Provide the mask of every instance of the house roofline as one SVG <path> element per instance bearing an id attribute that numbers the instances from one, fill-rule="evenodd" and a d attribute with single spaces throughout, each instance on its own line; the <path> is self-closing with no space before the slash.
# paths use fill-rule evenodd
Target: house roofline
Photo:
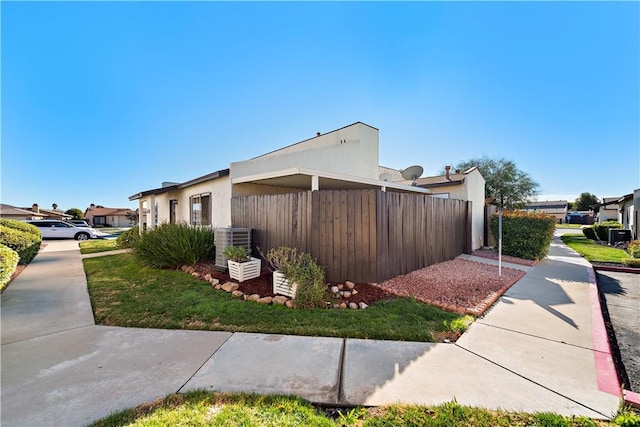
<path id="1" fill-rule="evenodd" d="M 164 187 L 143 191 L 128 197 L 130 201 L 137 200 L 143 197 L 151 195 L 156 195 L 161 194 L 194 185 L 214 179 L 220 178 L 229 175 L 229 169 L 227 168 L 207 174 L 185 182 Z"/>
<path id="2" fill-rule="evenodd" d="M 377 131 L 379 131 L 379 129 L 367 124 L 359 121 L 353 123 L 331 131 L 300 141 L 271 151 L 250 159 L 248 160 L 253 160 L 261 158 L 277 152 L 309 141 L 316 138 L 329 134 L 340 131 L 349 127 L 359 124 L 361 124 Z"/>

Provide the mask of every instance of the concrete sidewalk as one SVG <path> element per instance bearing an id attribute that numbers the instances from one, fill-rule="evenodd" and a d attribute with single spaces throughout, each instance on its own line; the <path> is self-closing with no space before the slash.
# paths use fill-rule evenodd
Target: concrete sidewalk
<path id="1" fill-rule="evenodd" d="M 549 257 L 534 267 L 502 297 L 484 317 L 477 320 L 456 344 L 383 341 L 238 333 L 120 328 L 94 325 L 77 242 L 51 242 L 2 295 L 2 401 L 1 422 L 2 426 L 83 425 L 116 411 L 175 392 L 200 388 L 222 391 L 295 394 L 316 403 L 347 405 L 377 405 L 397 402 L 435 404 L 457 399 L 460 404 L 531 412 L 544 411 L 601 418 L 611 417 L 620 402 L 611 378 L 613 366 L 599 335 L 597 314 L 592 322 L 592 309 L 595 284 L 591 267 L 559 241 L 554 239 Z"/>

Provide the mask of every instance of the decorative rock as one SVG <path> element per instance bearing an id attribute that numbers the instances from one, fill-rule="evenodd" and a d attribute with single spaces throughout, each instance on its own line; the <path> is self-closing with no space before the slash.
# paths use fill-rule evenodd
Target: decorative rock
<path id="1" fill-rule="evenodd" d="M 343 290 L 344 289 L 344 285 L 343 284 L 339 284 L 338 287 L 339 290 Z"/>
<path id="2" fill-rule="evenodd" d="M 194 268 L 190 266 L 186 266 L 188 267 L 185 269 L 185 273 L 186 272 L 190 274 L 194 272 L 195 272 Z"/>
<path id="3" fill-rule="evenodd" d="M 196 272 L 193 272 L 190 274 L 194 277 L 199 278 L 200 276 L 200 274 Z"/>
<path id="4" fill-rule="evenodd" d="M 342 293 L 344 298 L 350 298 L 352 294 L 352 292 L 348 291 L 343 291 Z"/>
<path id="5" fill-rule="evenodd" d="M 347 288 L 351 290 L 352 289 L 356 286 L 355 285 L 354 283 L 350 281 L 346 281 L 345 284 Z"/>
<path id="6" fill-rule="evenodd" d="M 267 296 L 265 297 L 259 298 L 256 302 L 260 304 L 264 304 L 268 305 L 272 303 L 273 298 L 269 296 Z"/>
<path id="7" fill-rule="evenodd" d="M 294 304 L 293 300 L 287 300 L 285 304 L 286 307 L 290 308 L 294 308 Z"/>
<path id="8" fill-rule="evenodd" d="M 239 298 L 244 296 L 244 293 L 238 290 L 234 290 L 232 293 L 232 296 L 235 298 Z"/>
<path id="9" fill-rule="evenodd" d="M 365 309 L 369 307 L 366 303 L 362 302 L 359 303 L 359 308 L 361 309 Z"/>
<path id="10" fill-rule="evenodd" d="M 338 295 L 341 297 L 344 297 L 344 291 L 339 291 Z"/>
<path id="11" fill-rule="evenodd" d="M 216 284 L 211 285 L 215 288 L 213 289 L 220 290 L 221 290 L 222 287 L 223 286 L 218 283 Z"/>
<path id="12" fill-rule="evenodd" d="M 214 286 L 219 284 L 219 280 L 215 278 L 213 278 L 209 280 Z"/>
<path id="13" fill-rule="evenodd" d="M 287 297 L 278 295 L 278 296 L 273 297 L 273 304 L 280 305 L 285 305 L 288 300 L 288 298 Z"/>
<path id="14" fill-rule="evenodd" d="M 232 292 L 238 289 L 239 287 L 240 286 L 236 283 L 232 282 L 227 282 L 221 286 L 221 289 L 227 292 Z"/>
<path id="15" fill-rule="evenodd" d="M 211 281 L 212 277 L 211 274 L 207 273 L 204 277 L 205 280 L 207 281 Z"/>
<path id="16" fill-rule="evenodd" d="M 246 300 L 251 301 L 256 301 L 260 299 L 260 295 L 258 294 L 252 294 L 247 297 Z"/>
<path id="17" fill-rule="evenodd" d="M 332 286 L 331 288 L 331 292 L 335 294 L 337 294 L 339 291 L 339 287 L 337 286 Z"/>
<path id="18" fill-rule="evenodd" d="M 343 302 L 344 303 L 340 303 L 339 306 L 340 309 L 345 309 L 347 308 L 347 304 Z"/>
<path id="19" fill-rule="evenodd" d="M 187 272 L 188 266 L 186 265 L 182 265 L 180 268 L 181 271 L 186 272 Z"/>
<path id="20" fill-rule="evenodd" d="M 349 303 L 349 308 L 352 309 L 358 309 L 358 305 L 356 303 L 352 302 Z"/>
<path id="21" fill-rule="evenodd" d="M 340 308 L 340 304 L 333 304 L 333 308 L 335 309 L 339 309 Z"/>
<path id="22" fill-rule="evenodd" d="M 354 288 L 351 292 L 352 295 L 357 295 L 358 293 L 359 292 L 355 289 Z"/>

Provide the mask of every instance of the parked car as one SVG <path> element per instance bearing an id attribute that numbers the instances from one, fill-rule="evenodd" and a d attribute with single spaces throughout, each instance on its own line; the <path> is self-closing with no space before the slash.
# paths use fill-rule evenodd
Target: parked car
<path id="1" fill-rule="evenodd" d="M 93 228 L 87 227 L 79 227 L 64 221 L 58 220 L 27 220 L 26 222 L 38 227 L 44 239 L 57 239 L 70 238 L 80 240 L 96 239 L 98 236 Z"/>
<path id="2" fill-rule="evenodd" d="M 78 227 L 91 227 L 91 225 L 90 225 L 84 220 L 70 219 L 72 220 L 66 220 L 66 222 L 67 222 L 74 225 Z"/>

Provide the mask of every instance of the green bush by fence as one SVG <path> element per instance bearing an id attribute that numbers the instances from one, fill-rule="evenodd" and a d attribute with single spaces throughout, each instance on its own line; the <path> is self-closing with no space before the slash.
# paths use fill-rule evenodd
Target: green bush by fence
<path id="1" fill-rule="evenodd" d="M 192 265 L 198 262 L 213 259 L 215 250 L 214 241 L 214 233 L 210 228 L 193 226 L 183 223 L 163 223 L 155 228 L 145 231 L 133 248 L 133 253 L 144 265 L 160 268 L 177 268 L 183 265 Z"/>
<path id="2" fill-rule="evenodd" d="M 556 219 L 553 215 L 537 213 L 529 213 L 518 211 L 505 211 L 503 214 L 503 225 L 502 248 L 504 254 L 532 260 L 543 258 L 547 253 L 555 228 Z M 498 240 L 498 214 L 493 214 L 490 220 L 490 225 L 491 231 L 497 243 Z"/>
<path id="3" fill-rule="evenodd" d="M 593 227 L 598 240 L 605 241 L 609 241 L 609 229 L 621 229 L 623 228 L 622 224 L 616 221 L 606 221 L 599 224 L 595 224 Z"/>
<path id="4" fill-rule="evenodd" d="M 583 233 L 585 236 L 586 237 L 591 240 L 598 240 L 596 233 L 591 225 L 590 227 L 586 227 L 583 229 Z"/>
<path id="5" fill-rule="evenodd" d="M 0 289 L 3 289 L 8 282 L 15 271 L 19 261 L 19 256 L 17 252 L 10 248 L 0 243 Z"/>
<path id="6" fill-rule="evenodd" d="M 42 239 L 42 237 L 39 231 L 37 235 L 29 231 L 25 231 L 5 225 L 0 225 L 0 243 L 14 250 L 18 253 L 20 259 L 18 264 L 27 264 L 36 256 L 39 250 Z"/>
<path id="7" fill-rule="evenodd" d="M 628 246 L 627 251 L 633 258 L 640 258 L 640 240 L 635 240 L 631 242 L 630 242 Z"/>

